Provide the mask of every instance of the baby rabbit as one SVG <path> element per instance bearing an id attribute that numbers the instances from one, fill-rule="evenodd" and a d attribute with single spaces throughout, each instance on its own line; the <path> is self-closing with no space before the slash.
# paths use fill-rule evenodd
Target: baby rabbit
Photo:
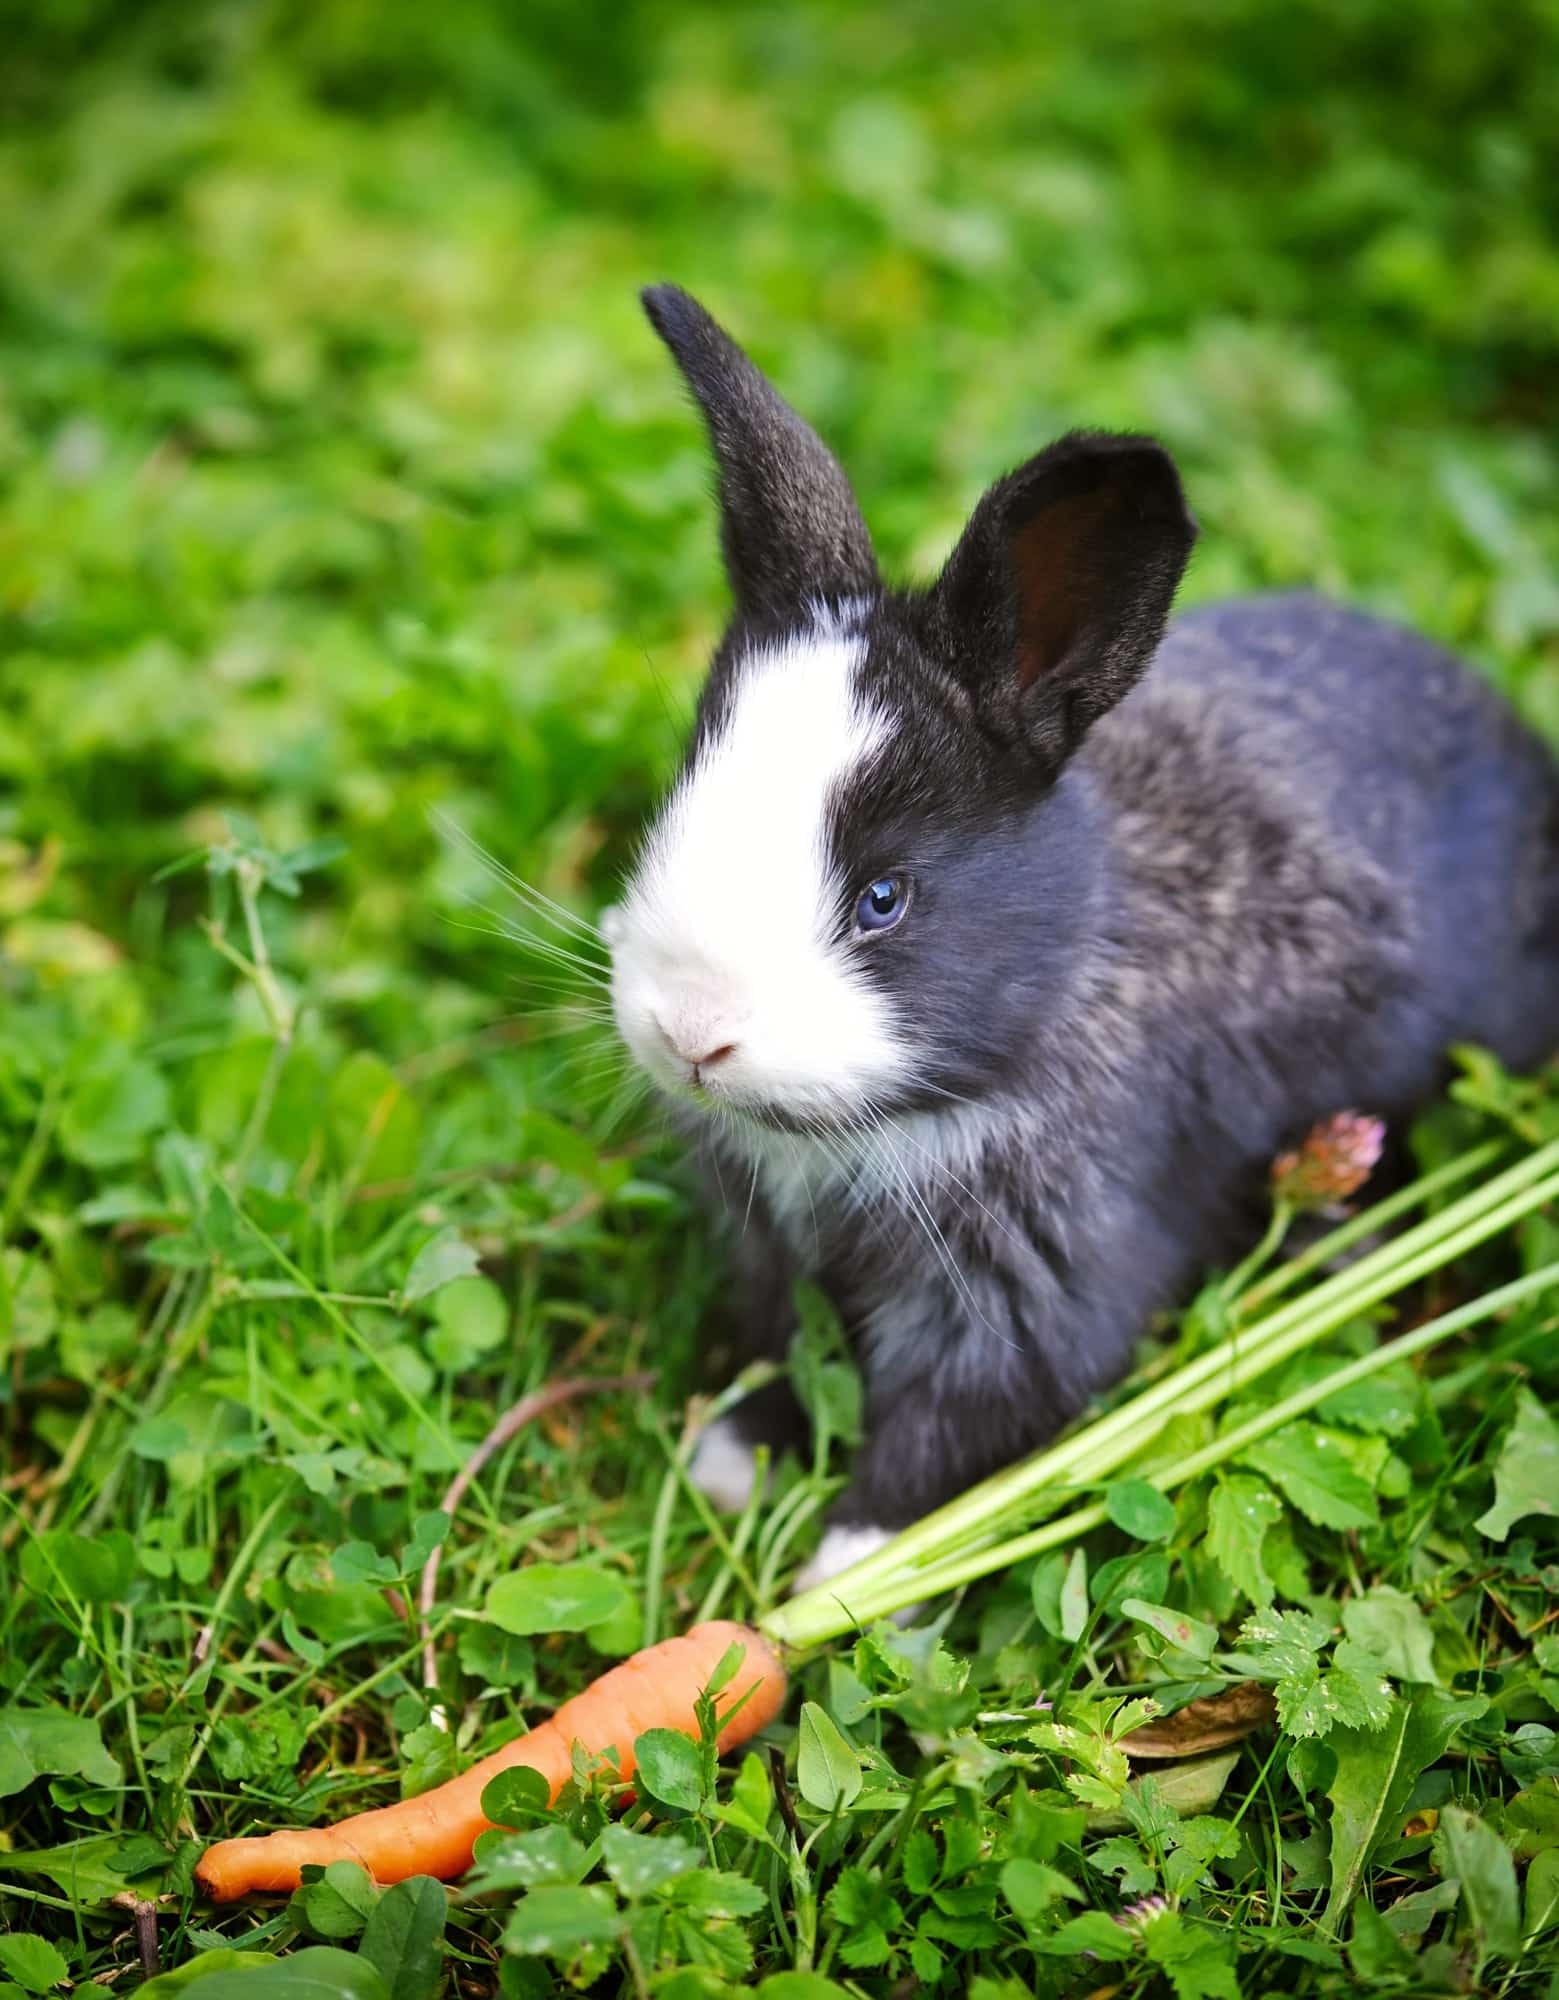
<path id="1" fill-rule="evenodd" d="M 1152 1315 L 1253 1239 L 1271 1158 L 1324 1115 L 1352 1106 L 1402 1122 L 1440 1088 L 1449 1043 L 1476 1041 L 1519 1069 L 1559 1048 L 1559 767 L 1494 693 L 1453 657 L 1411 633 L 1310 596 L 1263 596 L 1165 620 L 1196 534 L 1171 457 L 1148 437 L 1067 435 L 991 487 L 929 590 L 885 585 L 849 483 L 826 447 L 691 296 L 659 285 L 643 301 L 702 409 L 718 470 L 723 547 L 735 608 L 703 691 L 686 760 L 611 921 L 615 1017 L 628 1048 L 693 1133 L 732 1212 L 745 1322 L 753 1354 L 784 1357 L 798 1276 L 821 1284 L 849 1328 L 866 1380 L 865 1443 L 806 1581 L 829 1576 L 911 1520 L 1045 1439 L 1123 1369 Z M 752 1486 L 752 1445 L 794 1442 L 803 1419 L 783 1386 L 754 1396 L 704 1436 L 694 1475 L 721 1504 L 740 1505 Z"/>

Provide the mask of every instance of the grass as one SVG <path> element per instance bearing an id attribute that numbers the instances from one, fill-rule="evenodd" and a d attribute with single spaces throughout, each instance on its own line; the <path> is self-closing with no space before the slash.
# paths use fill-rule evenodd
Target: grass
<path id="1" fill-rule="evenodd" d="M 1164 1498 L 1151 1482 L 1256 1409 L 1188 1414 L 1083 1494 L 1102 1524 L 965 1592 L 934 1640 L 880 1635 L 815 1654 L 768 1755 L 720 1776 L 664 1774 L 618 1840 L 589 1789 L 551 1819 L 523 1798 L 485 1894 L 372 1898 L 348 1874 L 283 1903 L 216 1913 L 189 1886 L 205 1839 L 380 1803 L 505 1740 L 645 1633 L 780 1600 L 847 1462 L 856 1385 L 818 1305 L 794 1365 L 820 1422 L 817 1454 L 737 1524 L 708 1516 L 680 1473 L 702 1394 L 725 1380 L 720 1254 L 654 1121 L 623 1100 L 604 1042 L 553 1006 L 595 993 L 481 852 L 582 914 L 606 901 L 681 731 L 723 604 L 700 443 L 633 291 L 674 276 L 726 317 L 847 458 L 889 567 L 928 574 L 988 478 L 1074 421 L 1155 428 L 1180 456 L 1203 530 L 1187 598 L 1306 581 L 1403 617 L 1464 650 L 1558 743 L 1559 26 L 1544 0 L 1270 7 L 1243 0 L 974 9 L 496 6 L 8 4 L 0 158 L 0 1992 L 113 1991 L 223 1948 L 280 1957 L 244 1987 L 365 1995 L 704 1994 L 765 1980 L 772 2000 L 838 1993 L 1217 1995 L 1551 1991 L 1559 1932 L 1554 1302 L 1532 1297 L 1423 1360 L 1362 1380 Z M 1474 1063 L 1416 1137 L 1425 1170 L 1505 1167 L 1559 1132 L 1559 1093 Z M 1554 1259 L 1559 1223 L 1534 1213 L 1415 1294 L 1411 1317 L 1453 1309 Z M 558 1404 L 496 1453 L 446 1524 L 438 1502 L 502 1409 L 558 1377 L 645 1371 L 654 1389 Z M 1216 1280 L 1142 1360 L 1148 1384 L 1225 1330 Z M 522 1577 L 541 1560 L 574 1578 L 577 1631 L 527 1635 Z M 1215 1744 L 1187 1697 L 1255 1686 L 1255 1729 Z M 440 1535 L 433 1690 L 423 1685 L 416 1580 Z M 1177 1758 L 1129 1764 L 1119 1742 L 1152 1697 Z M 1364 1312 L 1327 1338 L 1332 1366 L 1367 1352 L 1377 1321 Z M 1313 1352 L 1253 1392 L 1264 1406 L 1310 1387 Z"/>

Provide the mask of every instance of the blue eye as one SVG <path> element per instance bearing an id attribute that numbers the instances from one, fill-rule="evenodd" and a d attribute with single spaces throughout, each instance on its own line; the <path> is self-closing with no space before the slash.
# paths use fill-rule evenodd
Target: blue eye
<path id="1" fill-rule="evenodd" d="M 860 932 L 880 932 L 891 928 L 899 922 L 908 907 L 909 885 L 905 877 L 890 875 L 876 879 L 862 892 L 855 907 L 855 923 Z"/>

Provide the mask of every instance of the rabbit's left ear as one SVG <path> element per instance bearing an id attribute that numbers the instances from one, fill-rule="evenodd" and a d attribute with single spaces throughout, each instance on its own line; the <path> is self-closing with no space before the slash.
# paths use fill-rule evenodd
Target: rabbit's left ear
<path id="1" fill-rule="evenodd" d="M 809 603 L 830 603 L 876 592 L 881 586 L 868 532 L 845 473 L 814 431 L 790 408 L 746 354 L 690 295 L 673 285 L 659 285 L 641 294 L 647 315 L 673 355 L 702 411 L 718 466 L 723 548 L 728 576 L 740 612 L 761 623 L 785 627 L 803 617 Z"/>
<path id="2" fill-rule="evenodd" d="M 1148 667 L 1197 532 L 1168 452 L 1147 437 L 1077 433 L 1065 437 L 989 489 L 924 603 L 933 641 L 951 669 L 969 688 L 984 722 L 999 738 L 1022 744 L 1045 768 L 1058 769 L 1094 722 L 1121 698 Z"/>

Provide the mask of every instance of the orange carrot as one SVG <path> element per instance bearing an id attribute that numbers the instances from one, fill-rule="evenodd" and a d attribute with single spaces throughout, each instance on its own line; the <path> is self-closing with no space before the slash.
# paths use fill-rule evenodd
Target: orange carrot
<path id="1" fill-rule="evenodd" d="M 717 1738 L 722 1751 L 750 1738 L 776 1716 L 785 1697 L 786 1675 L 775 1651 L 757 1632 L 736 1622 L 712 1621 L 634 1654 L 559 1708 L 549 1720 L 442 1786 L 391 1807 L 361 1813 L 333 1827 L 221 1841 L 207 1850 L 196 1870 L 199 1884 L 219 1903 L 256 1891 L 290 1891 L 300 1886 L 302 1866 L 356 1860 L 382 1885 L 420 1874 L 453 1880 L 471 1866 L 475 1839 L 491 1825 L 481 1812 L 481 1792 L 499 1772 L 525 1765 L 544 1776 L 554 1799 L 572 1774 L 572 1749 L 576 1743 L 594 1757 L 611 1750 L 624 1778 L 634 1773 L 634 1741 L 646 1730 L 661 1726 L 697 1738 L 694 1704 L 732 1643 L 746 1648 L 739 1670 L 716 1699 L 721 1715 L 742 1704 Z"/>

